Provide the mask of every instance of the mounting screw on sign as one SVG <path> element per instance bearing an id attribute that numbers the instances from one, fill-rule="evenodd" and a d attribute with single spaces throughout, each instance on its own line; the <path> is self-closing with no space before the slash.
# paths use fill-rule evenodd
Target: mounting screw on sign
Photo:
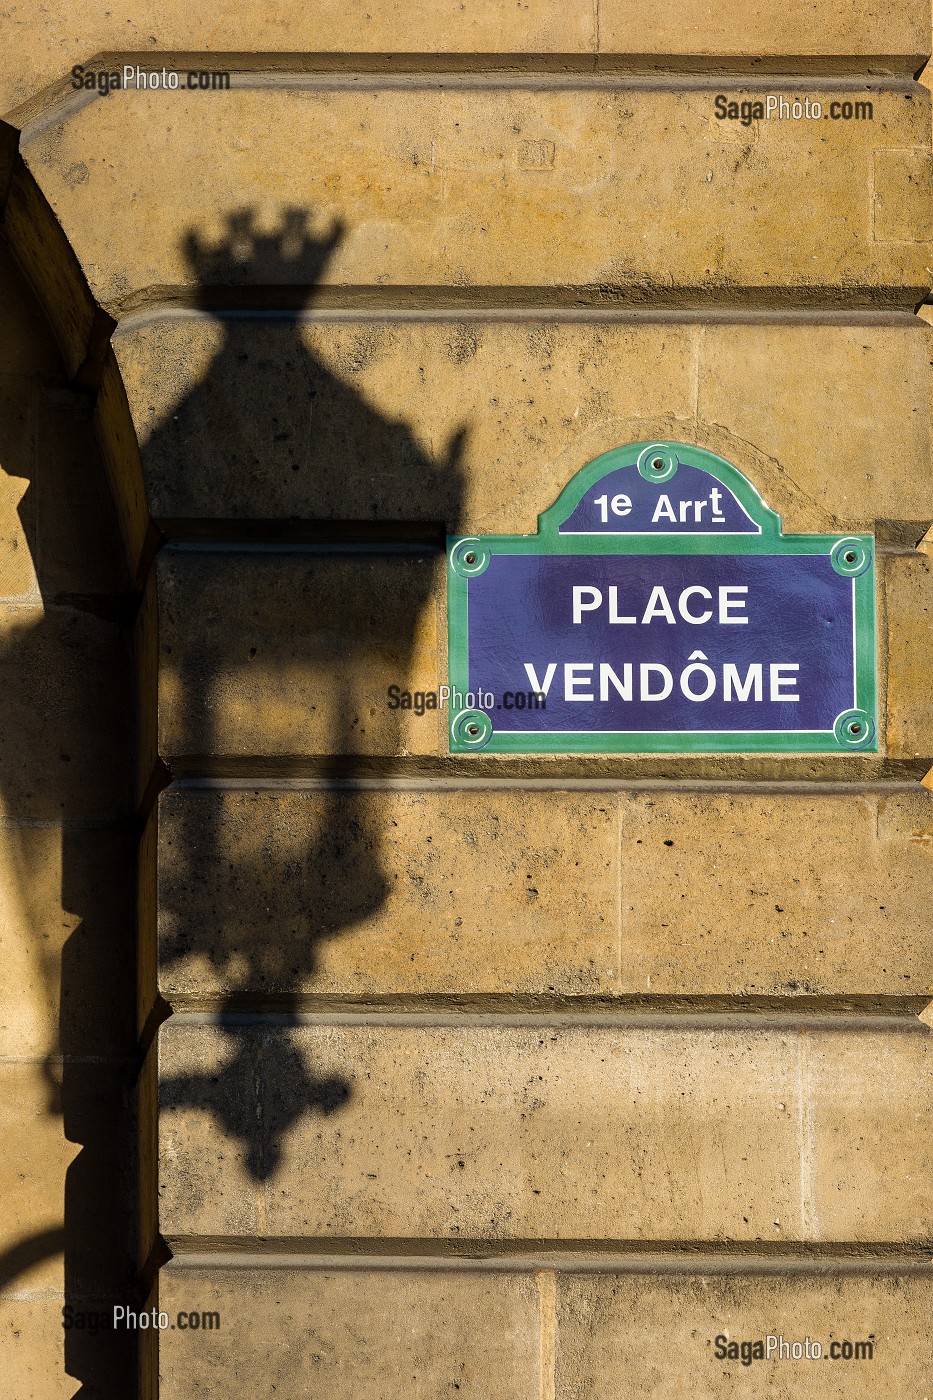
<path id="1" fill-rule="evenodd" d="M 488 714 L 484 711 L 476 709 L 460 711 L 451 722 L 451 736 L 457 743 L 470 750 L 482 749 L 488 743 L 492 735 L 492 723 Z"/>
<path id="2" fill-rule="evenodd" d="M 485 571 L 490 561 L 490 554 L 478 538 L 468 537 L 460 540 L 451 552 L 450 559 L 450 566 L 460 577 L 467 578 L 477 577 Z"/>
<path id="3" fill-rule="evenodd" d="M 865 541 L 857 538 L 846 537 L 837 541 L 831 550 L 830 557 L 833 569 L 840 575 L 846 577 L 859 577 L 870 567 L 872 560 L 872 551 Z"/>
<path id="4" fill-rule="evenodd" d="M 853 709 L 840 713 L 834 725 L 834 734 L 839 744 L 848 749 L 861 749 L 870 744 L 874 738 L 875 728 L 873 719 L 866 711 L 859 709 Z"/>
<path id="5" fill-rule="evenodd" d="M 655 443 L 648 446 L 639 453 L 636 463 L 639 474 L 646 480 L 660 484 L 669 480 L 676 474 L 679 460 L 667 444 Z"/>

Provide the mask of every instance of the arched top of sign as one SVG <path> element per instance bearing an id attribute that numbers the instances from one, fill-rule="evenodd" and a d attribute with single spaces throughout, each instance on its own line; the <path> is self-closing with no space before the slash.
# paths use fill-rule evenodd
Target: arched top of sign
<path id="1" fill-rule="evenodd" d="M 737 468 L 709 451 L 677 442 L 636 443 L 606 452 L 582 468 L 563 490 L 555 503 L 539 517 L 539 535 L 685 536 L 748 535 L 773 538 L 781 536 L 781 518 L 766 505 L 755 488 Z"/>

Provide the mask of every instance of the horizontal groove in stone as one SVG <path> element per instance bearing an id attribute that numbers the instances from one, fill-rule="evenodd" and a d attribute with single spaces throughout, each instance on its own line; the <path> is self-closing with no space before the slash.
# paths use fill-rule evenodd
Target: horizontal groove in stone
<path id="1" fill-rule="evenodd" d="M 760 1274 L 933 1274 L 929 1249 L 884 1243 L 871 1245 L 836 1242 L 794 1245 L 760 1242 L 751 1247 L 729 1243 L 672 1241 L 647 1247 L 643 1241 L 494 1241 L 284 1239 L 268 1240 L 196 1236 L 171 1238 L 173 1257 L 164 1268 L 178 1270 L 265 1268 L 383 1270 L 531 1271 L 541 1268 L 569 1272 L 704 1274 L 739 1273 Z"/>
<path id="2" fill-rule="evenodd" d="M 757 308 L 730 307 L 685 309 L 621 305 L 588 307 L 535 305 L 503 307 L 479 302 L 448 304 L 446 294 L 433 306 L 395 304 L 392 288 L 373 289 L 362 306 L 324 304 L 321 288 L 315 288 L 314 305 L 277 309 L 273 306 L 224 306 L 210 312 L 184 301 L 184 289 L 167 289 L 168 299 L 122 317 L 113 339 L 156 323 L 202 321 L 206 323 L 246 320 L 321 323 L 444 322 L 451 321 L 508 323 L 538 322 L 541 318 L 560 323 L 600 324 L 807 325 L 873 328 L 903 328 L 928 324 L 914 312 L 898 309 Z M 249 295 L 258 299 L 265 289 L 255 287 Z M 376 294 L 382 290 L 384 305 L 376 305 Z M 230 301 L 243 289 L 231 289 Z M 484 289 L 472 289 L 476 299 Z"/>
<path id="3" fill-rule="evenodd" d="M 578 81 L 599 82 L 608 77 L 705 77 L 712 83 L 724 74 L 759 83 L 770 76 L 828 81 L 857 78 L 873 84 L 884 84 L 898 77 L 913 77 L 916 54 L 828 55 L 682 55 L 579 52 L 492 53 L 486 52 L 441 53 L 291 52 L 161 50 L 105 51 L 83 61 L 86 68 L 118 66 L 128 63 L 152 66 L 156 58 L 165 66 L 225 69 L 238 75 L 264 75 L 284 83 L 327 77 L 437 78 L 442 77 L 505 79 L 512 81 L 566 76 Z"/>
<path id="4" fill-rule="evenodd" d="M 836 795 L 849 797 L 864 794 L 892 795 L 901 792 L 916 793 L 918 782 L 894 779 L 865 782 L 861 781 L 737 780 L 711 778 L 655 779 L 543 777 L 529 776 L 520 778 L 505 776 L 402 777 L 389 774 L 383 777 L 333 778 L 179 777 L 173 786 L 187 790 L 224 791 L 356 791 L 465 792 L 514 791 L 630 792 L 647 791 L 799 795 Z"/>
<path id="5" fill-rule="evenodd" d="M 510 87 L 557 90 L 564 88 L 655 88 L 716 87 L 726 81 L 743 92 L 771 86 L 786 90 L 802 86 L 844 90 L 862 86 L 875 90 L 911 86 L 923 70 L 924 54 L 741 56 L 572 53 L 568 54 L 270 53 L 151 51 L 100 52 L 83 60 L 85 68 L 110 71 L 131 65 L 230 71 L 232 88 L 276 87 L 326 90 L 379 88 Z M 65 77 L 4 114 L 6 122 L 21 131 L 25 142 L 35 139 L 52 125 L 63 122 L 97 98 L 92 92 L 75 92 Z"/>
<path id="6" fill-rule="evenodd" d="M 611 284 L 557 287 L 537 286 L 370 285 L 268 285 L 227 287 L 149 286 L 117 299 L 112 308 L 121 325 L 139 326 L 141 318 L 169 314 L 238 315 L 300 314 L 312 316 L 357 312 L 438 316 L 487 315 L 495 319 L 503 317 L 548 316 L 561 312 L 586 321 L 595 313 L 616 319 L 710 320 L 778 322 L 789 319 L 818 319 L 824 324 L 895 324 L 913 320 L 916 308 L 905 310 L 902 286 L 816 285 L 788 287 L 733 286 L 726 289 L 690 287 L 639 290 Z"/>
<path id="7" fill-rule="evenodd" d="M 391 756 L 364 759 L 359 756 L 299 755 L 284 757 L 183 755 L 166 759 L 172 780 L 210 784 L 229 781 L 244 787 L 265 787 L 280 781 L 301 786 L 313 779 L 328 787 L 339 783 L 383 785 L 407 780 L 414 788 L 458 790 L 479 782 L 496 789 L 507 783 L 517 788 L 543 782 L 557 790 L 572 790 L 579 784 L 593 790 L 743 791 L 759 794 L 790 791 L 849 794 L 866 791 L 914 790 L 933 764 L 933 755 L 901 760 L 846 755 L 846 771 L 852 775 L 845 782 L 834 775 L 838 768 L 821 765 L 804 778 L 799 771 L 808 756 L 754 756 L 758 776 L 735 778 L 735 766 L 723 763 L 721 755 L 709 754 L 690 764 L 693 774 L 684 777 L 684 756 L 631 755 L 628 762 L 602 755 L 593 763 L 587 755 L 548 762 L 533 755 L 498 756 L 484 760 L 475 754 L 463 759 L 453 756 L 399 758 Z M 615 771 L 607 775 L 605 769 L 610 765 Z"/>
<path id="8" fill-rule="evenodd" d="M 747 59 L 727 69 L 715 62 L 679 68 L 662 59 L 650 67 L 625 63 L 588 72 L 544 68 L 444 67 L 399 69 L 397 65 L 377 70 L 355 66 L 344 70 L 275 71 L 267 69 L 231 69 L 231 89 L 265 89 L 317 91 L 347 91 L 370 90 L 516 89 L 536 91 L 599 90 L 618 91 L 677 91 L 716 90 L 727 83 L 737 92 L 795 92 L 804 86 L 825 91 L 895 92 L 914 85 L 912 58 L 902 56 L 900 71 L 890 73 L 866 71 L 864 60 L 849 70 L 797 72 L 792 65 L 766 74 L 752 69 Z"/>
<path id="9" fill-rule="evenodd" d="M 807 1010 L 800 1004 L 807 999 L 795 998 L 788 1008 L 776 998 L 693 998 L 619 999 L 619 1004 L 611 1007 L 604 1001 L 586 1008 L 569 999 L 548 1009 L 516 1010 L 516 997 L 502 996 L 501 1009 L 494 996 L 472 999 L 436 998 L 430 1010 L 412 1010 L 380 1005 L 378 1009 L 352 1010 L 346 1006 L 325 1011 L 306 1009 L 295 996 L 286 1008 L 263 1010 L 232 1010 L 228 1001 L 213 1009 L 193 1010 L 179 1007 L 164 1025 L 171 1031 L 202 1026 L 275 1029 L 302 1026 L 384 1027 L 418 1029 L 539 1029 L 545 1031 L 612 1029 L 630 1031 L 652 1030 L 677 1032 L 691 1030 L 809 1033 L 819 1034 L 858 1033 L 930 1035 L 930 1028 L 916 1015 L 928 998 L 874 999 L 876 1008 L 851 1009 L 857 998 L 813 998 Z"/>

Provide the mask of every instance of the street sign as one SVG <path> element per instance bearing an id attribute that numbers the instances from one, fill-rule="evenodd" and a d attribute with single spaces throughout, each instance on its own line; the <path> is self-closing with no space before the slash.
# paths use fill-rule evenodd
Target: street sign
<path id="1" fill-rule="evenodd" d="M 874 541 L 871 535 L 782 535 L 780 520 L 738 469 L 708 451 L 680 443 L 638 443 L 608 452 L 582 468 L 539 520 L 538 534 L 448 538 L 449 679 L 451 692 L 450 751 L 458 753 L 769 752 L 846 753 L 877 750 Z"/>

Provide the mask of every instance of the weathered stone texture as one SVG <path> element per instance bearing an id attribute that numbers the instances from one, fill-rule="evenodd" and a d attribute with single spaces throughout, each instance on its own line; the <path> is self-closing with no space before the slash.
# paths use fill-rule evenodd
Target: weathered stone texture
<path id="1" fill-rule="evenodd" d="M 641 435 L 683 435 L 692 419 L 696 330 L 688 327 L 470 321 L 245 322 L 200 317 L 155 321 L 122 331 L 114 343 L 141 443 L 150 506 L 156 518 L 284 518 L 440 522 L 450 529 L 529 530 L 587 456 Z"/>
<path id="2" fill-rule="evenodd" d="M 419 1400 L 446 1392 L 486 1397 L 494 1375 L 497 1394 L 512 1400 L 531 1400 L 543 1390 L 558 1400 L 614 1400 L 619 1394 L 668 1396 L 675 1400 L 732 1395 L 775 1396 L 782 1400 L 868 1400 L 880 1393 L 903 1396 L 929 1385 L 931 1364 L 924 1321 L 931 1305 L 929 1278 L 881 1274 L 856 1277 L 618 1274 L 447 1272 L 289 1267 L 188 1267 L 177 1258 L 161 1274 L 160 1305 L 172 1318 L 209 1298 L 221 1325 L 204 1331 L 171 1330 L 161 1340 L 162 1397 L 211 1396 L 221 1376 L 263 1398 L 284 1392 L 298 1400 L 313 1400 L 323 1387 L 338 1400 L 383 1400 L 389 1379 Z M 832 1341 L 874 1342 L 874 1356 L 857 1360 L 756 1362 L 749 1366 L 715 1357 L 716 1337 L 753 1342 L 772 1333 L 790 1343 L 810 1338 L 828 1352 Z M 249 1355 L 232 1357 L 230 1337 L 245 1331 L 251 1336 Z"/>
<path id="3" fill-rule="evenodd" d="M 282 1238 L 333 1237 L 485 1240 L 735 1240 L 750 1244 L 816 1240 L 917 1241 L 930 1232 L 926 1161 L 930 1121 L 927 1037 L 916 1033 L 714 1029 L 495 1025 L 308 1024 L 290 1029 L 167 1025 L 160 1033 L 161 1110 L 160 1179 L 162 1231 L 169 1240 L 202 1235 Z"/>
<path id="4" fill-rule="evenodd" d="M 36 1288 L 61 1289 L 63 1285 L 63 1179 L 80 1148 L 65 1139 L 59 1117 L 49 1111 L 49 1100 L 55 1089 L 39 1063 L 6 1062 L 0 1065 L 0 1130 L 5 1146 L 0 1158 L 0 1198 L 4 1202 L 0 1231 L 0 1255 L 15 1254 L 17 1245 L 41 1235 L 45 1246 L 33 1250 L 32 1266 L 15 1270 L 21 1292 Z M 5 1306 L 0 1300 L 0 1315 Z"/>
<path id="5" fill-rule="evenodd" d="M 804 1178 L 810 1173 L 808 1194 L 814 1232 L 828 1239 L 929 1241 L 933 1230 L 933 1199 L 929 1166 L 914 1154 L 933 1109 L 929 1065 L 929 1036 L 925 1026 L 920 1035 L 889 1038 L 867 1029 L 854 1038 L 811 1035 L 803 1042 L 800 1066 L 803 1094 L 813 1106 L 804 1116 L 801 1161 Z"/>
<path id="6" fill-rule="evenodd" d="M 872 234 L 876 243 L 895 242 L 925 242 L 931 238 L 930 211 L 923 209 L 923 201 L 916 198 L 917 193 L 928 190 L 933 180 L 933 158 L 927 149 L 917 147 L 910 149 L 876 149 L 873 158 L 873 189 Z"/>
<path id="7" fill-rule="evenodd" d="M 437 750 L 437 713 L 416 717 L 414 711 L 388 708 L 389 686 L 437 690 L 439 679 L 434 591 L 441 566 L 431 555 L 330 554 L 296 550 L 290 552 L 204 551 L 170 549 L 158 556 L 160 753 L 167 761 L 193 755 L 202 759 L 231 754 L 278 756 L 378 752 L 431 752 Z"/>
<path id="8" fill-rule="evenodd" d="M 628 989 L 662 995 L 733 993 L 793 995 L 848 994 L 924 995 L 933 989 L 933 964 L 926 927 L 933 890 L 933 802 L 918 789 L 917 795 L 790 796 L 654 794 L 627 798 L 622 804 L 622 982 Z"/>
<path id="9" fill-rule="evenodd" d="M 148 289 L 187 289 L 220 284 L 494 287 L 610 288 L 638 301 L 689 298 L 741 300 L 746 288 L 779 304 L 799 298 L 849 305 L 883 304 L 912 310 L 928 291 L 933 192 L 918 172 L 930 140 L 929 94 L 922 87 L 865 89 L 864 84 L 847 95 L 874 103 L 873 121 L 769 120 L 750 127 L 715 119 L 711 89 L 562 90 L 480 89 L 235 90 L 225 94 L 123 93 L 91 103 L 24 145 L 25 158 L 75 250 L 97 300 L 112 314 L 125 314 Z M 899 152 L 915 173 L 882 215 L 884 241 L 871 231 L 876 192 L 875 155 L 879 150 Z M 274 237 L 283 209 L 306 209 L 316 237 Z M 248 190 L 256 221 L 253 232 L 224 223 L 231 211 L 230 190 Z M 274 132 L 290 159 L 270 163 L 250 138 L 230 140 L 230 132 Z M 141 198 L 139 171 L 146 171 L 146 188 L 185 189 L 184 199 Z M 650 235 L 631 209 L 650 207 Z M 835 90 L 811 94 L 829 103 Z"/>
<path id="10" fill-rule="evenodd" d="M 4 779 L 3 798 L 8 815 L 50 820 L 101 817 L 126 808 L 130 791 L 125 774 L 112 760 L 113 748 L 122 741 L 130 749 L 133 722 L 120 689 L 129 672 L 126 642 L 117 623 L 77 607 L 35 604 L 0 615 L 0 691 L 5 697 L 4 725 L 0 734 L 0 775 Z"/>
<path id="11" fill-rule="evenodd" d="M 92 339 L 97 315 L 97 308 L 83 269 L 41 190 L 21 162 L 13 168 L 8 198 L 2 213 L 3 234 L 50 321 L 67 373 L 74 376 L 84 362 Z"/>
<path id="12" fill-rule="evenodd" d="M 296 1400 L 309 1400 L 324 1393 L 336 1400 L 381 1400 L 393 1393 L 420 1400 L 449 1395 L 486 1400 L 492 1384 L 500 1400 L 531 1400 L 538 1392 L 539 1354 L 539 1299 L 532 1275 L 460 1274 L 449 1272 L 336 1271 L 293 1269 L 187 1269 L 177 1260 L 160 1274 L 160 1306 L 174 1317 L 178 1311 L 208 1306 L 220 1312 L 220 1330 L 174 1330 L 162 1337 L 160 1400 L 214 1396 L 220 1378 L 233 1388 L 245 1386 L 256 1396 L 286 1394 Z M 250 1335 L 249 1358 L 231 1349 L 231 1336 Z"/>
<path id="13" fill-rule="evenodd" d="M 728 436 L 717 450 L 753 478 L 767 502 L 782 514 L 784 532 L 841 533 L 866 530 L 913 546 L 933 516 L 933 472 L 929 406 L 933 335 L 918 321 L 903 326 L 757 325 L 708 326 L 700 330 L 697 419 L 711 433 L 718 425 Z M 913 532 L 897 528 L 900 522 L 917 522 Z M 754 449 L 765 459 L 759 463 L 750 455 Z"/>
<path id="14" fill-rule="evenodd" d="M 308 55 L 332 55 L 340 66 L 353 69 L 371 55 L 437 55 L 456 68 L 459 55 L 500 55 L 511 64 L 532 67 L 548 55 L 562 56 L 576 68 L 613 67 L 614 55 L 633 56 L 649 66 L 662 66 L 667 56 L 702 60 L 704 56 L 729 55 L 755 62 L 790 54 L 796 67 L 818 71 L 836 61 L 849 69 L 863 67 L 870 56 L 872 71 L 914 73 L 929 53 L 929 16 L 922 4 L 886 1 L 867 12 L 851 0 L 815 10 L 803 0 L 777 6 L 733 2 L 703 11 L 682 0 L 669 0 L 648 10 L 636 0 L 604 0 L 598 11 L 586 0 L 555 6 L 539 0 L 516 5 L 506 0 L 444 1 L 400 0 L 375 6 L 348 6 L 336 0 L 319 0 L 310 12 L 282 3 L 268 5 L 248 0 L 227 11 L 206 14 L 173 0 L 159 0 L 143 16 L 133 0 L 118 0 L 106 10 L 74 10 L 62 0 L 50 0 L 39 17 L 26 0 L 11 0 L 3 12 L 0 39 L 9 58 L 0 71 L 0 110 L 7 111 L 31 100 L 46 85 L 65 82 L 74 63 L 100 53 L 132 56 L 147 68 L 173 63 L 175 54 L 203 54 L 206 67 L 216 69 L 253 51 L 264 68 L 275 53 L 280 67 L 308 66 Z M 174 60 L 186 73 L 188 62 Z"/>
<path id="15" fill-rule="evenodd" d="M 733 1395 L 774 1396 L 781 1400 L 866 1400 L 879 1394 L 905 1396 L 929 1387 L 932 1361 L 924 1322 L 931 1304 L 929 1278 L 888 1274 L 829 1278 L 810 1275 L 666 1274 L 438 1272 L 292 1267 L 189 1267 L 176 1258 L 161 1274 L 160 1306 L 172 1317 L 208 1299 L 220 1315 L 220 1327 L 194 1333 L 174 1329 L 161 1338 L 162 1397 L 209 1396 L 223 1375 L 258 1396 L 316 1397 L 323 1386 L 338 1400 L 383 1400 L 390 1380 L 416 1398 L 452 1393 L 486 1397 L 494 1374 L 497 1395 L 531 1400 L 543 1390 L 558 1400 L 614 1400 L 619 1395 L 664 1395 L 676 1400 Z M 810 1339 L 828 1353 L 832 1342 L 874 1342 L 874 1355 L 860 1360 L 742 1362 L 716 1358 L 716 1338 L 754 1342 L 771 1334 L 791 1343 Z M 230 1337 L 245 1331 L 252 1337 L 248 1356 L 231 1356 Z"/>
<path id="16" fill-rule="evenodd" d="M 278 788 L 175 788 L 162 794 L 159 805 L 158 984 L 168 1002 L 283 997 L 507 994 L 633 996 L 923 996 L 933 992 L 926 912 L 933 897 L 933 797 L 927 795 L 779 796 L 486 791 L 284 791 Z"/>
<path id="17" fill-rule="evenodd" d="M 933 386 L 931 331 L 918 321 L 886 326 L 569 323 L 543 317 L 531 324 L 484 320 L 319 322 L 176 316 L 127 324 L 113 342 L 140 444 L 150 508 L 157 519 L 288 519 L 441 522 L 453 532 L 527 533 L 584 462 L 624 442 L 666 438 L 695 442 L 721 454 L 748 474 L 791 533 L 876 529 L 914 544 L 933 517 L 929 399 Z"/>
<path id="18" fill-rule="evenodd" d="M 219 70 L 228 66 L 268 68 L 268 55 L 280 55 L 276 67 L 307 68 L 310 55 L 333 55 L 339 67 L 354 68 L 354 55 L 447 55 L 474 54 L 517 55 L 521 65 L 537 54 L 569 54 L 592 60 L 596 44 L 594 10 L 589 0 L 570 0 L 557 8 L 545 0 L 531 0 L 519 6 L 508 0 L 483 0 L 469 4 L 456 0 L 395 0 L 376 6 L 348 6 L 340 0 L 318 0 L 310 11 L 281 0 L 272 6 L 260 0 L 245 0 L 230 10 L 206 14 L 175 0 L 158 0 L 143 14 L 134 0 L 118 0 L 106 10 L 75 10 L 63 0 L 50 0 L 39 19 L 26 0 L 11 0 L 3 12 L 0 33 L 5 51 L 21 61 L 5 63 L 0 71 L 0 111 L 27 103 L 47 84 L 69 82 L 72 65 L 102 53 L 118 55 L 118 69 L 129 55 L 144 68 L 178 67 L 185 76 L 191 65 L 184 56 L 192 54 L 195 67 Z M 848 0 L 851 52 L 913 52 L 916 46 L 917 17 L 904 21 L 902 6 L 885 5 L 885 29 L 857 24 L 854 0 Z M 796 41 L 798 31 L 792 24 L 787 33 Z M 820 27 L 812 26 L 817 46 Z"/>
<path id="19" fill-rule="evenodd" d="M 133 1373 L 133 1334 L 98 1330 L 93 1337 L 87 1329 L 63 1331 L 63 1298 L 44 1293 L 22 1297 L 0 1297 L 0 1371 L 7 1396 L 32 1400 L 74 1400 L 76 1377 L 92 1375 L 99 1394 L 122 1398 L 131 1392 Z M 111 1310 L 97 1297 L 72 1294 L 68 1301 L 75 1310 L 96 1317 Z"/>
<path id="20" fill-rule="evenodd" d="M 133 970 L 125 950 L 132 941 L 133 842 L 131 834 L 30 823 L 5 827 L 0 852 L 0 1057 L 41 1059 L 62 1050 L 73 1056 L 129 1053 L 133 1042 Z M 98 976 L 106 965 L 108 977 Z"/>
<path id="21" fill-rule="evenodd" d="M 667 1275 L 635 1277 L 578 1275 L 558 1278 L 556 1400 L 616 1400 L 620 1393 L 690 1400 L 697 1396 L 771 1397 L 775 1400 L 859 1400 L 927 1394 L 933 1379 L 933 1364 L 925 1320 L 932 1303 L 930 1278 L 888 1276 L 834 1277 L 704 1275 L 678 1278 Z M 723 1335 L 730 1341 L 764 1341 L 771 1333 L 791 1343 L 812 1339 L 828 1354 L 832 1341 L 875 1342 L 871 1359 L 754 1361 L 750 1364 L 716 1356 L 716 1338 Z"/>
<path id="22" fill-rule="evenodd" d="M 159 986 L 165 999 L 327 993 L 355 995 L 532 991 L 565 994 L 606 991 L 615 983 L 617 948 L 617 811 L 613 795 L 502 792 L 365 792 L 199 791 L 171 789 L 159 799 Z"/>
<path id="23" fill-rule="evenodd" d="M 0 1132 L 5 1147 L 0 1159 L 0 1256 L 5 1264 L 0 1286 L 0 1322 L 5 1318 L 6 1295 L 13 1294 L 24 1300 L 38 1294 L 61 1328 L 62 1291 L 82 1297 L 105 1299 L 132 1287 L 130 1267 L 134 1222 L 129 1189 L 131 1130 L 126 1109 L 126 1067 L 112 1060 L 51 1056 L 45 1061 L 0 1062 Z"/>
<path id="24" fill-rule="evenodd" d="M 764 0 L 733 0 L 711 7 L 696 7 L 677 0 L 664 0 L 648 8 L 628 0 L 599 0 L 599 43 L 601 52 L 744 55 L 755 65 L 769 55 L 794 55 L 794 66 L 806 69 L 807 55 L 842 56 L 879 53 L 893 54 L 913 50 L 925 55 L 929 46 L 929 19 L 920 7 L 902 3 L 861 12 L 841 2 L 814 8 L 802 0 L 792 0 L 784 6 L 771 6 Z"/>
<path id="25" fill-rule="evenodd" d="M 894 757 L 933 759 L 933 589 L 933 560 L 925 552 L 887 560 L 884 578 L 884 600 L 890 635 L 887 675 L 888 751 Z"/>
<path id="26" fill-rule="evenodd" d="M 109 1300 L 127 1250 L 119 1163 L 127 1161 L 125 833 L 77 830 L 123 817 L 133 801 L 114 751 L 130 749 L 122 570 L 108 556 L 102 494 L 81 471 L 97 429 L 133 580 L 142 584 L 157 538 L 150 512 L 174 542 L 162 551 L 137 619 L 139 799 L 172 774 L 142 837 L 138 1025 L 175 1003 L 140 1074 L 140 1262 L 158 1259 L 158 1235 L 189 1248 L 156 1277 L 163 1308 L 219 1308 L 220 1332 L 160 1336 L 163 1400 L 220 1393 L 605 1400 L 627 1395 L 918 1398 L 930 1389 L 929 1279 L 894 1274 L 930 1245 L 928 1034 L 910 1015 L 931 992 L 932 797 L 904 788 L 932 759 L 929 557 L 907 554 L 932 519 L 930 327 L 910 315 L 929 292 L 933 241 L 929 93 L 907 80 L 930 50 L 929 13 L 919 5 L 606 0 L 285 6 L 246 0 L 209 16 L 171 0 L 77 15 L 10 1 L 0 23 L 0 109 L 20 104 L 25 160 L 6 181 L 12 134 L 0 131 L 3 236 L 33 284 L 85 402 L 27 395 L 20 377 L 0 384 L 0 693 L 6 701 L 0 744 L 0 1052 L 0 1099 L 2 1250 L 15 1262 L 31 1230 L 52 1240 L 0 1306 L 0 1375 L 36 1400 L 60 1393 L 59 1287 Z M 736 463 L 793 532 L 878 532 L 882 753 L 841 758 L 447 760 L 446 715 L 389 709 L 388 687 L 433 691 L 446 675 L 442 532 L 526 532 L 586 460 L 643 437 L 693 441 Z M 70 98 L 67 70 L 93 53 L 127 51 L 156 68 L 174 51 L 237 70 L 231 92 Z M 875 1362 L 766 1370 L 725 1365 L 710 1354 L 712 1336 L 768 1332 L 875 1339 Z M 718 121 L 718 82 L 734 98 L 870 102 L 872 120 Z M 310 1268 L 297 1251 L 441 1254 L 449 1268 Z M 64 1358 L 76 1383 L 130 1393 L 71 1339 Z M 595 1271 L 564 1275 L 523 1255 L 577 1242 Z M 37 375 L 20 314 L 0 353 L 15 374 Z M 272 1267 L 207 1266 L 224 1248 L 282 1251 Z M 632 1245 L 665 1261 L 657 1274 L 608 1272 Z M 834 791 L 752 790 L 761 778 L 835 779 Z M 676 1271 L 688 1251 L 730 1255 L 722 1274 Z M 540 776 L 613 779 L 612 791 L 534 787 Z M 838 1256 L 861 1249 L 891 1272 L 842 1276 Z M 756 1012 L 765 998 L 810 999 L 801 1021 Z M 498 1272 L 461 1267 L 478 1250 L 516 1255 Z M 861 1019 L 833 1017 L 834 998 L 858 1000 Z M 126 318 L 108 355 L 109 312 Z"/>
<path id="27" fill-rule="evenodd" d="M 125 390 L 112 350 L 107 356 L 103 368 L 100 386 L 94 402 L 94 423 L 111 495 L 111 509 L 115 510 L 129 574 L 138 584 L 148 539 L 150 516 L 136 441 Z"/>

